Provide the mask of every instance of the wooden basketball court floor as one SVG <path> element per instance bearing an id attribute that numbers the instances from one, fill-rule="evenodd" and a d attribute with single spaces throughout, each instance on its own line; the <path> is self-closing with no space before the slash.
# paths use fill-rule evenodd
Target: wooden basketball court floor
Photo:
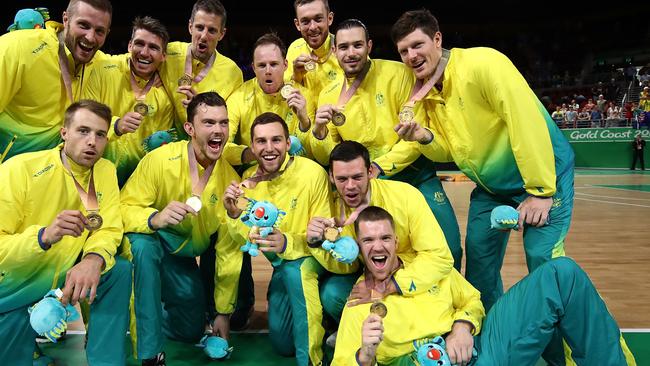
<path id="1" fill-rule="evenodd" d="M 565 245 L 567 255 L 575 259 L 589 275 L 622 329 L 639 365 L 650 364 L 650 254 L 650 172 L 635 172 L 615 170 L 576 170 L 575 195 L 573 220 Z M 235 365 L 269 365 L 290 364 L 290 359 L 283 359 L 274 355 L 263 333 L 266 326 L 266 292 L 272 269 L 266 260 L 260 256 L 253 260 L 256 299 L 255 310 L 249 330 L 233 334 L 233 345 L 256 344 L 263 354 L 236 352 L 229 363 Z M 60 345 L 43 345 L 44 352 L 57 360 L 57 365 L 86 365 L 83 350 L 83 325 L 79 322 L 70 326 L 69 338 Z M 512 232 L 502 270 L 505 288 L 509 288 L 527 273 L 520 232 Z M 464 241 L 470 193 L 475 186 L 473 182 L 443 182 L 444 187 L 454 207 Z M 188 365 L 205 364 L 207 360 L 194 346 L 168 341 L 166 347 L 171 365 Z M 128 358 L 128 366 L 139 365 L 139 361 Z M 545 365 L 541 360 L 537 365 Z"/>

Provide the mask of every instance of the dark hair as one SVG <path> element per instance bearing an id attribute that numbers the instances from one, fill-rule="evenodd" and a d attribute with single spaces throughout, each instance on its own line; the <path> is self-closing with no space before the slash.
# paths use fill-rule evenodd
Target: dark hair
<path id="1" fill-rule="evenodd" d="M 223 4 L 218 0 L 197 0 L 193 6 L 191 15 L 190 22 L 194 21 L 195 14 L 199 11 L 203 11 L 210 14 L 214 14 L 222 18 L 222 25 L 221 23 L 222 30 L 226 25 L 227 15 L 226 10 Z"/>
<path id="2" fill-rule="evenodd" d="M 77 4 L 83 2 L 98 10 L 105 12 L 109 14 L 110 18 L 112 18 L 112 13 L 113 11 L 111 2 L 108 0 L 70 0 L 70 1 L 66 9 L 66 13 L 67 13 L 69 17 L 75 14 L 76 10 Z"/>
<path id="3" fill-rule="evenodd" d="M 359 226 L 359 222 L 375 222 L 385 220 L 389 222 L 391 227 L 394 232 L 395 228 L 394 221 L 392 215 L 384 209 L 380 207 L 376 206 L 369 206 L 361 211 L 354 223 L 355 232 L 358 236 Z"/>
<path id="4" fill-rule="evenodd" d="M 429 10 L 425 9 L 415 10 L 404 12 L 397 21 L 393 25 L 390 32 L 393 43 L 396 43 L 417 29 L 420 29 L 432 39 L 434 39 L 436 33 L 440 31 L 438 21 Z"/>
<path id="5" fill-rule="evenodd" d="M 162 52 L 165 53 L 169 39 L 169 34 L 165 26 L 157 19 L 153 18 L 149 16 L 143 17 L 136 17 L 132 24 L 132 33 L 131 40 L 133 40 L 134 35 L 137 30 L 142 29 L 147 31 L 161 38 L 162 42 Z"/>
<path id="6" fill-rule="evenodd" d="M 263 45 L 276 45 L 280 49 L 283 59 L 286 58 L 286 54 L 287 50 L 285 45 L 281 38 L 275 32 L 271 32 L 263 35 L 259 37 L 256 41 L 253 46 L 253 55 L 255 50 L 259 47 Z"/>
<path id="7" fill-rule="evenodd" d="M 250 133 L 251 138 L 253 140 L 255 127 L 259 125 L 263 125 L 273 123 L 281 123 L 284 133 L 286 139 L 289 139 L 289 132 L 288 127 L 286 123 L 282 117 L 275 113 L 269 112 L 265 112 L 256 117 L 252 123 Z"/>
<path id="8" fill-rule="evenodd" d="M 107 125 L 110 127 L 112 116 L 110 108 L 106 105 L 96 101 L 87 99 L 83 99 L 78 101 L 71 104 L 66 110 L 64 116 L 64 126 L 67 127 L 70 125 L 76 112 L 81 109 L 85 109 L 93 113 L 99 117 L 106 121 Z"/>
<path id="9" fill-rule="evenodd" d="M 343 21 L 338 24 L 335 33 L 334 31 L 335 36 L 339 31 L 344 29 L 361 28 L 364 30 L 365 34 L 365 39 L 367 43 L 370 39 L 369 31 L 368 30 L 364 23 L 357 19 L 348 19 Z"/>
<path id="10" fill-rule="evenodd" d="M 370 156 L 367 148 L 358 142 L 351 140 L 345 140 L 338 144 L 334 148 L 331 152 L 329 158 L 329 168 L 331 172 L 333 165 L 333 161 L 338 161 L 349 162 L 358 158 L 358 157 L 362 157 L 365 165 L 367 169 L 370 169 Z"/>
<path id="11" fill-rule="evenodd" d="M 193 97 L 187 108 L 187 114 L 189 123 L 193 123 L 194 116 L 196 115 L 196 110 L 199 105 L 203 104 L 209 106 L 222 106 L 227 108 L 225 101 L 218 93 L 211 91 L 198 94 Z"/>
<path id="12" fill-rule="evenodd" d="M 320 1 L 324 4 L 326 11 L 326 12 L 330 12 L 330 8 L 329 5 L 328 0 L 295 0 L 294 3 L 294 9 L 296 9 L 300 6 L 311 3 L 315 1 Z"/>

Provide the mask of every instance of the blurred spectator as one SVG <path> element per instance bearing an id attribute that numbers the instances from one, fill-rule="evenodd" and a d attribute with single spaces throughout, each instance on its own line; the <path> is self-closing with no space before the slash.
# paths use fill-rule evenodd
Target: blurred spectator
<path id="1" fill-rule="evenodd" d="M 591 123 L 591 127 L 594 128 L 602 126 L 602 122 L 603 116 L 599 109 L 595 108 L 591 110 L 591 117 L 590 115 Z"/>
<path id="2" fill-rule="evenodd" d="M 578 122 L 577 123 L 577 127 L 580 128 L 590 127 L 590 122 L 591 116 L 589 111 L 585 109 L 583 109 L 578 113 L 577 118 Z"/>
<path id="3" fill-rule="evenodd" d="M 611 78 L 610 82 L 607 86 L 606 88 L 606 92 L 605 96 L 607 100 L 612 101 L 616 101 L 618 97 L 620 91 L 620 87 L 615 78 Z"/>
<path id="4" fill-rule="evenodd" d="M 598 109 L 604 117 L 607 107 L 607 99 L 606 101 L 603 94 L 599 94 L 597 97 L 596 104 Z"/>
<path id="5" fill-rule="evenodd" d="M 556 110 L 552 113 L 551 117 L 555 122 L 558 127 L 562 128 L 564 124 L 564 112 L 561 107 L 562 106 L 556 106 Z"/>
<path id="6" fill-rule="evenodd" d="M 632 141 L 633 157 L 633 161 L 630 170 L 636 170 L 636 164 L 637 160 L 641 160 L 640 161 L 641 170 L 645 170 L 644 163 L 644 150 L 646 142 L 641 138 L 641 133 L 637 133 L 636 138 Z"/>
<path id="7" fill-rule="evenodd" d="M 575 128 L 576 126 L 577 117 L 577 113 L 576 109 L 572 106 L 570 106 L 565 114 L 565 126 L 569 128 Z"/>

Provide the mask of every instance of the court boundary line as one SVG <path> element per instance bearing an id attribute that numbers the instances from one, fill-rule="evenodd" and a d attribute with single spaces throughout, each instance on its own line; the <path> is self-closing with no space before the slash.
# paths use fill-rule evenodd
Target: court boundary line
<path id="1" fill-rule="evenodd" d="M 621 205 L 639 207 L 646 208 L 650 208 L 650 205 L 645 205 L 635 204 L 620 202 L 601 200 L 589 199 L 587 198 L 575 197 L 575 200 L 581 200 L 593 202 L 602 203 L 608 203 L 617 205 Z"/>

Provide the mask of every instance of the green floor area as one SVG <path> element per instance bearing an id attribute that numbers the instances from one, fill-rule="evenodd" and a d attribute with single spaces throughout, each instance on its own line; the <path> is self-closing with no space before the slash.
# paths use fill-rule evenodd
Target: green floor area
<path id="1" fill-rule="evenodd" d="M 640 185 L 594 185 L 592 186 L 598 187 L 613 188 L 618 189 L 633 190 L 637 191 L 650 192 L 650 185 L 648 184 L 642 184 Z"/>
<path id="2" fill-rule="evenodd" d="M 216 364 L 232 366 L 262 366 L 291 365 L 295 364 L 294 358 L 281 358 L 273 352 L 267 334 L 233 334 L 231 343 L 235 348 L 231 358 L 223 364 L 218 361 L 210 361 L 199 348 L 183 343 L 168 341 L 164 348 L 167 354 L 167 364 L 171 366 L 182 366 Z M 49 356 L 54 358 L 57 366 L 80 366 L 87 365 L 83 348 L 83 335 L 68 335 L 65 340 L 55 344 L 48 344 L 42 345 L 43 352 Z M 636 359 L 638 365 L 650 365 L 650 333 L 624 333 L 624 337 Z M 126 365 L 133 366 L 141 364 L 130 357 Z M 545 362 L 541 361 L 535 366 L 544 366 Z"/>
<path id="3" fill-rule="evenodd" d="M 639 167 L 638 169 L 633 171 L 628 169 L 595 169 L 579 168 L 575 168 L 575 175 L 620 175 L 641 174 L 650 175 L 650 170 L 646 170 L 642 171 Z"/>

